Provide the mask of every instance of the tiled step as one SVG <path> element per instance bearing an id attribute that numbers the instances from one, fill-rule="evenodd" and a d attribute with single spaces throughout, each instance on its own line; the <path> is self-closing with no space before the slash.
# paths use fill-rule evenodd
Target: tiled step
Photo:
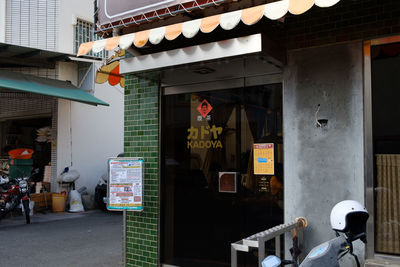
<path id="1" fill-rule="evenodd" d="M 380 259 L 375 259 L 371 260 L 366 260 L 364 267 L 400 267 L 400 259 L 398 260 L 393 260 L 395 261 L 390 260 Z"/>

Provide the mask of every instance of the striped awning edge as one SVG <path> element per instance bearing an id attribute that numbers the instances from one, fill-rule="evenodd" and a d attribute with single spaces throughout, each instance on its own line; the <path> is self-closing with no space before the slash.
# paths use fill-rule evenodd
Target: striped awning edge
<path id="1" fill-rule="evenodd" d="M 104 50 L 113 50 L 118 46 L 124 50 L 133 45 L 139 48 L 143 47 L 149 42 L 154 45 L 159 44 L 164 38 L 171 41 L 182 35 L 187 38 L 192 38 L 200 31 L 203 33 L 209 33 L 213 31 L 219 26 L 225 30 L 230 30 L 236 27 L 241 21 L 247 25 L 252 25 L 261 20 L 264 16 L 272 20 L 277 20 L 285 16 L 288 12 L 295 15 L 303 14 L 315 5 L 319 7 L 329 7 L 337 4 L 340 0 L 282 0 L 270 3 L 249 8 L 188 21 L 167 26 L 160 27 L 138 32 L 81 44 L 79 48 L 77 56 L 85 55 L 92 50 L 95 54 Z"/>

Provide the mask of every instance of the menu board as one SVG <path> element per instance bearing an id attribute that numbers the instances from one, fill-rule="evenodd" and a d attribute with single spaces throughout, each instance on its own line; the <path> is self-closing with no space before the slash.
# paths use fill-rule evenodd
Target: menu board
<path id="1" fill-rule="evenodd" d="M 274 175 L 274 144 L 272 143 L 261 143 L 259 144 L 254 144 L 253 149 L 254 147 L 254 174 L 257 175 Z"/>
<path id="2" fill-rule="evenodd" d="M 108 161 L 108 179 L 107 202 L 107 210 L 124 210 L 143 211 L 143 158 L 110 158 Z"/>

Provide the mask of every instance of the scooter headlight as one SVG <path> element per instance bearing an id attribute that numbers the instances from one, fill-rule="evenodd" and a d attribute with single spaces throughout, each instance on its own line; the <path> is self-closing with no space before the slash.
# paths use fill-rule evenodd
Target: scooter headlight
<path id="1" fill-rule="evenodd" d="M 24 180 L 23 180 L 19 182 L 19 186 L 20 190 L 22 193 L 26 193 L 28 189 L 28 185 L 26 181 Z"/>

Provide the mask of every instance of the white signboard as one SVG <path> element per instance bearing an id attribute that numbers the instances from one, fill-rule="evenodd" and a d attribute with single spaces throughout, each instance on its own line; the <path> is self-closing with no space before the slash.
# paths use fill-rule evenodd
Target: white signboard
<path id="1" fill-rule="evenodd" d="M 108 179 L 107 202 L 107 210 L 124 210 L 143 211 L 143 158 L 110 158 L 108 161 Z"/>

